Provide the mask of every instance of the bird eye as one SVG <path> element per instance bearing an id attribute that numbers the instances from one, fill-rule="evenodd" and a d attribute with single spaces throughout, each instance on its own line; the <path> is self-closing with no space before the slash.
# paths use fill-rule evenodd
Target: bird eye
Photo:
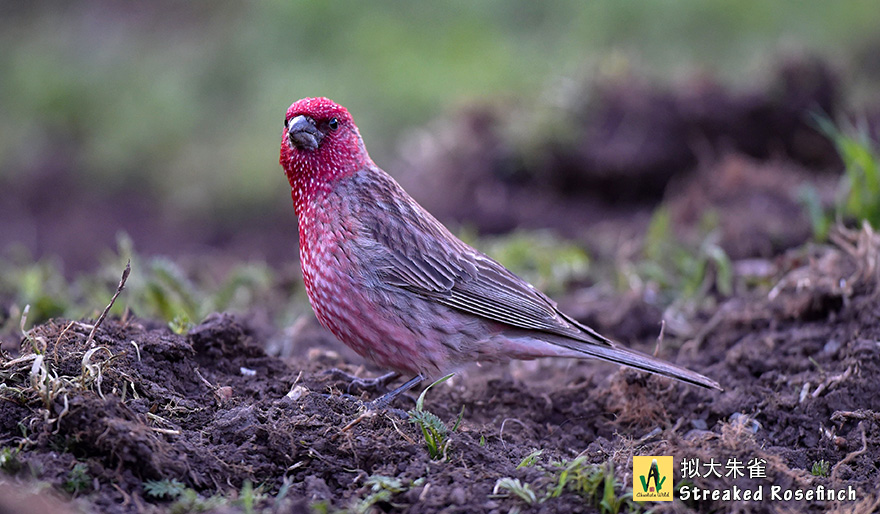
<path id="1" fill-rule="evenodd" d="M 337 118 L 334 117 L 329 120 L 328 125 L 330 129 L 334 131 L 338 129 L 338 122 Z"/>
<path id="2" fill-rule="evenodd" d="M 287 128 L 289 121 L 286 115 L 283 121 L 283 127 L 286 128 Z"/>

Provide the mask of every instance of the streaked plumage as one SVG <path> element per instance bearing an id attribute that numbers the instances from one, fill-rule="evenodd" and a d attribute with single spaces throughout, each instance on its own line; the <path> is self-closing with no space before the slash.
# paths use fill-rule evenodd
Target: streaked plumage
<path id="1" fill-rule="evenodd" d="M 361 355 L 386 368 L 427 378 L 435 377 L 471 362 L 548 357 L 597 358 L 668 376 L 705 387 L 720 388 L 715 381 L 691 371 L 620 346 L 563 313 L 551 299 L 489 257 L 462 242 L 419 205 L 393 179 L 373 163 L 348 112 L 326 98 L 304 98 L 287 109 L 279 159 L 287 174 L 299 223 L 301 264 L 309 298 L 320 322 Z"/>

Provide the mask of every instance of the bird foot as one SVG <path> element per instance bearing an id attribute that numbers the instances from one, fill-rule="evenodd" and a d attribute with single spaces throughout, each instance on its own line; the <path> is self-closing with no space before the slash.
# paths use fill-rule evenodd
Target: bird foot
<path id="1" fill-rule="evenodd" d="M 361 417 L 366 417 L 378 413 L 391 413 L 404 420 L 408 419 L 409 415 L 407 411 L 400 409 L 388 407 L 388 400 L 383 400 L 384 396 L 372 401 L 366 402 L 360 398 L 349 394 L 344 393 L 335 396 L 340 398 L 344 398 L 360 405 L 359 409 Z M 323 394 L 324 398 L 329 398 L 335 395 L 329 394 Z M 414 402 L 414 400 L 407 396 L 403 396 L 409 399 Z"/>
<path id="2" fill-rule="evenodd" d="M 409 420 L 410 414 L 404 410 L 390 407 L 387 406 L 387 402 L 380 402 L 385 396 L 371 402 L 360 403 L 363 408 L 353 420 L 342 427 L 339 433 L 333 436 L 334 440 L 339 435 L 349 431 L 365 419 L 379 414 L 383 414 L 387 416 L 390 414 L 395 416 L 402 420 Z M 359 402 L 359 400 L 349 395 L 342 395 L 345 397 L 349 397 Z"/>
<path id="3" fill-rule="evenodd" d="M 409 419 L 409 414 L 405 411 L 388 406 L 396 398 L 402 395 L 423 381 L 424 377 L 418 375 L 397 388 L 384 394 L 371 402 L 363 403 L 364 408 L 355 419 L 342 428 L 341 433 L 349 431 L 364 419 L 374 415 L 379 412 L 390 413 L 394 414 L 402 419 Z M 400 374 L 392 372 L 373 379 L 361 379 L 338 369 L 334 368 L 324 372 L 324 374 L 330 374 L 337 378 L 350 380 L 349 391 L 355 386 L 363 388 L 368 387 L 376 388 L 377 384 L 384 387 L 386 383 L 400 376 Z M 346 393 L 341 396 L 360 402 L 362 401 Z"/>
<path id="4" fill-rule="evenodd" d="M 401 373 L 391 372 L 374 378 L 368 379 L 360 378 L 337 368 L 333 368 L 321 373 L 325 375 L 330 375 L 335 379 L 347 381 L 348 385 L 345 391 L 349 394 L 359 392 L 381 392 L 383 393 L 388 391 L 388 384 L 399 377 Z"/>
<path id="5" fill-rule="evenodd" d="M 368 410 L 381 410 L 386 409 L 391 402 L 396 398 L 402 395 L 425 380 L 420 374 L 392 391 L 386 393 L 380 397 L 367 404 Z"/>

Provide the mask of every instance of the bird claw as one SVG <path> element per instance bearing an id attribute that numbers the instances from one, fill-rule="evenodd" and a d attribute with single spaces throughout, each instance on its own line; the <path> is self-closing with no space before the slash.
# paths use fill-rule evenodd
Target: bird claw
<path id="1" fill-rule="evenodd" d="M 410 414 L 403 410 L 386 406 L 388 401 L 383 401 L 385 397 L 380 397 L 379 399 L 361 404 L 363 408 L 355 418 L 344 426 L 337 435 L 348 431 L 365 419 L 380 413 L 386 415 L 393 414 L 403 420 L 409 420 Z M 344 397 L 348 397 L 358 402 L 361 401 L 349 395 L 341 395 Z"/>
<path id="2" fill-rule="evenodd" d="M 372 401 L 374 402 L 365 403 L 366 412 L 380 412 L 387 415 L 392 414 L 403 420 L 407 420 L 411 417 L 408 412 L 404 410 L 383 405 L 375 406 L 376 401 Z"/>
<path id="3" fill-rule="evenodd" d="M 346 392 L 350 394 L 354 392 L 388 392 L 388 384 L 399 377 L 401 373 L 392 372 L 370 379 L 361 378 L 346 372 L 337 368 L 333 368 L 321 373 L 324 375 L 329 375 L 338 380 L 343 380 L 348 382 Z"/>
<path id="4" fill-rule="evenodd" d="M 389 405 L 392 400 L 398 397 L 405 398 L 414 402 L 414 400 L 410 397 L 405 395 L 401 395 L 394 398 L 388 398 L 386 395 L 363 404 L 367 411 L 378 412 L 389 412 L 395 414 L 403 419 L 409 419 L 409 414 L 404 410 L 391 407 Z"/>
<path id="5" fill-rule="evenodd" d="M 363 420 L 379 412 L 392 413 L 403 419 L 409 419 L 409 413 L 400 409 L 389 407 L 390 403 L 395 399 L 402 396 L 412 388 L 424 381 L 424 376 L 418 375 L 396 388 L 369 402 L 365 402 L 349 394 L 341 394 L 342 397 L 349 398 L 361 404 L 363 408 L 358 416 L 343 428 L 341 432 L 346 432 Z M 400 376 L 400 374 L 394 372 L 371 379 L 361 379 L 336 368 L 333 368 L 322 373 L 332 375 L 337 378 L 347 378 L 350 382 L 348 390 L 357 385 L 362 388 L 371 386 L 375 388 L 377 384 L 383 386 L 388 382 Z M 411 397 L 405 396 L 411 401 L 416 402 Z"/>

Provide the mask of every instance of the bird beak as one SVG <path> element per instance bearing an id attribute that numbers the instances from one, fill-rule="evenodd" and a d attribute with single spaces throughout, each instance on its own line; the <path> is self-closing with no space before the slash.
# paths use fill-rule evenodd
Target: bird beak
<path id="1" fill-rule="evenodd" d="M 299 115 L 290 120 L 287 130 L 289 139 L 292 145 L 304 150 L 316 150 L 320 144 L 324 136 L 317 128 L 313 120 L 307 116 Z"/>

